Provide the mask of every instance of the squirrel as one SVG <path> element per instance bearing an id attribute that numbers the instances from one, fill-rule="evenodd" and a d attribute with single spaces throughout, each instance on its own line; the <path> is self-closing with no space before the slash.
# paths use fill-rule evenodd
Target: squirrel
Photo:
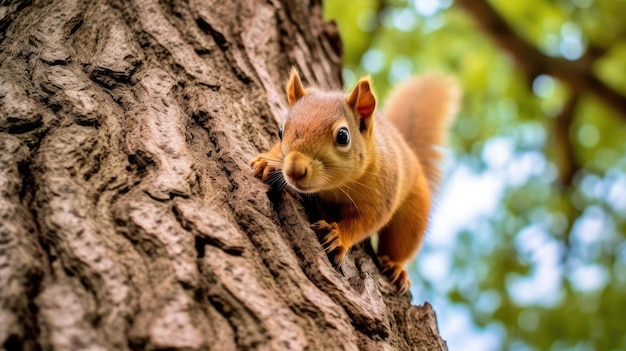
<path id="1" fill-rule="evenodd" d="M 452 78 L 440 75 L 429 75 L 412 78 L 395 89 L 387 101 L 385 117 L 374 114 L 377 102 L 369 77 L 362 78 L 349 94 L 337 91 L 326 91 L 311 87 L 304 88 L 297 70 L 293 68 L 286 86 L 288 102 L 290 107 L 287 117 L 278 131 L 279 141 L 266 153 L 260 154 L 251 161 L 254 175 L 271 184 L 279 179 L 300 193 L 312 194 L 323 218 L 309 226 L 323 237 L 321 242 L 327 254 L 335 253 L 334 263 L 339 265 L 352 246 L 378 232 L 379 236 L 377 253 L 382 271 L 402 294 L 411 286 L 404 266 L 418 251 L 428 225 L 432 197 L 440 181 L 440 162 L 443 154 L 436 148 L 444 143 L 447 129 L 458 109 L 459 89 Z"/>

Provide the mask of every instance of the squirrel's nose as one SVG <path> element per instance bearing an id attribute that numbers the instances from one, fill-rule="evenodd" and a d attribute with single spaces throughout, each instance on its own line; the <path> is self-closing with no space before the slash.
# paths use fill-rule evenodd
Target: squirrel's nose
<path id="1" fill-rule="evenodd" d="M 288 154 L 283 163 L 283 167 L 285 175 L 289 178 L 296 181 L 301 180 L 306 177 L 308 170 L 309 166 L 309 162 L 308 158 L 304 155 L 298 152 L 292 152 Z"/>
<path id="2" fill-rule="evenodd" d="M 307 169 L 305 165 L 299 164 L 293 164 L 285 170 L 286 175 L 294 180 L 299 180 L 305 177 L 307 173 Z"/>

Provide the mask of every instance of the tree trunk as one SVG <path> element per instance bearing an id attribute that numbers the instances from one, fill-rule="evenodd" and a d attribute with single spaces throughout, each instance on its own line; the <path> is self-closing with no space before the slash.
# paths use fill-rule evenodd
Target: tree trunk
<path id="1" fill-rule="evenodd" d="M 340 88 L 341 44 L 334 24 L 323 23 L 319 1 L 117 0 L 1 1 L 0 15 L 0 340 L 5 350 L 119 350 L 140 349 L 199 350 L 373 350 L 445 349 L 431 306 L 411 306 L 408 296 L 399 297 L 378 270 L 366 246 L 354 248 L 340 269 L 333 268 L 311 229 L 298 197 L 288 192 L 268 197 L 267 186 L 254 178 L 247 162 L 274 142 L 278 123 L 288 108 L 282 87 L 293 64 L 309 82 L 325 88 Z"/>

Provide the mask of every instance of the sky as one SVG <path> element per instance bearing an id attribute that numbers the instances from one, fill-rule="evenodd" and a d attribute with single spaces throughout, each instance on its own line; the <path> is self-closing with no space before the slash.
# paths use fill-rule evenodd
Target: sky
<path id="1" fill-rule="evenodd" d="M 412 285 L 413 304 L 423 304 L 425 300 L 432 304 L 437 316 L 441 336 L 447 342 L 449 350 L 497 350 L 502 336 L 501 328 L 493 327 L 483 330 L 474 325 L 470 311 L 463 305 L 450 303 L 443 293 L 451 288 L 450 273 L 453 265 L 452 260 L 458 234 L 462 229 L 470 226 L 478 219 L 494 213 L 502 196 L 505 184 L 494 172 L 475 173 L 468 166 L 460 165 L 451 170 L 442 187 L 442 191 L 433 211 L 430 228 L 424 242 L 423 247 L 416 260 L 417 270 L 422 277 L 432 283 L 435 291 L 434 295 L 423 295 L 420 285 Z"/>
<path id="2" fill-rule="evenodd" d="M 535 152 L 515 152 L 512 141 L 502 138 L 488 140 L 481 157 L 487 166 L 480 172 L 448 153 L 445 179 L 432 213 L 430 228 L 414 263 L 416 269 L 409 269 L 410 274 L 419 274 L 411 279 L 415 283 L 411 288 L 414 304 L 431 303 L 437 315 L 441 335 L 451 350 L 499 350 L 507 329 L 495 322 L 482 329 L 476 326 L 467 306 L 451 302 L 445 295 L 455 286 L 464 286 L 463 278 L 472 280 L 472 276 L 453 275 L 453 256 L 461 246 L 457 245 L 460 232 L 467 230 L 475 234 L 471 239 L 482 244 L 497 241 L 489 227 L 481 228 L 481 223 L 493 216 L 501 205 L 507 186 L 518 185 L 527 181 L 531 176 L 548 174 L 546 181 L 550 181 L 551 170 L 543 155 Z M 519 255 L 530 262 L 532 267 L 528 275 L 523 276 L 516 273 L 510 273 L 506 282 L 508 296 L 518 306 L 557 306 L 561 300 L 563 279 L 567 279 L 573 288 L 581 292 L 601 291 L 609 282 L 612 273 L 593 260 L 574 262 L 565 267 L 560 260 L 564 251 L 563 244 L 549 233 L 557 228 L 567 229 L 558 217 L 546 221 L 536 220 L 515 234 L 515 246 Z M 589 253 L 589 248 L 617 234 L 609 216 L 599 206 L 588 206 L 574 224 L 570 240 L 572 247 L 579 247 Z M 583 181 L 582 190 L 590 195 L 606 196 L 617 209 L 626 208 L 626 177 L 620 172 L 618 176 L 609 175 L 604 179 L 593 177 Z M 494 291 L 482 291 L 475 300 L 477 308 L 494 310 L 499 306 L 500 294 Z M 520 316 L 520 325 L 537 325 L 539 320 L 537 315 L 530 310 Z M 427 282 L 428 288 L 421 284 L 422 280 Z M 622 259 L 626 261 L 625 247 Z M 525 350 L 522 344 L 518 350 Z M 471 281 L 465 284 L 472 287 Z"/>

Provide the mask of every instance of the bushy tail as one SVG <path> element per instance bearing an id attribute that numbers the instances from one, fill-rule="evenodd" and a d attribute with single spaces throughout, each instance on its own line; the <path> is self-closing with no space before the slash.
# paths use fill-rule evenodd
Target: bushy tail
<path id="1" fill-rule="evenodd" d="M 397 87 L 388 98 L 384 111 L 386 118 L 391 121 L 403 136 L 418 157 L 428 180 L 431 191 L 436 191 L 440 181 L 440 164 L 442 156 L 441 147 L 445 144 L 447 137 L 447 129 L 458 111 L 460 102 L 460 90 L 454 79 L 443 75 L 429 74 L 429 75 L 414 77 Z"/>

